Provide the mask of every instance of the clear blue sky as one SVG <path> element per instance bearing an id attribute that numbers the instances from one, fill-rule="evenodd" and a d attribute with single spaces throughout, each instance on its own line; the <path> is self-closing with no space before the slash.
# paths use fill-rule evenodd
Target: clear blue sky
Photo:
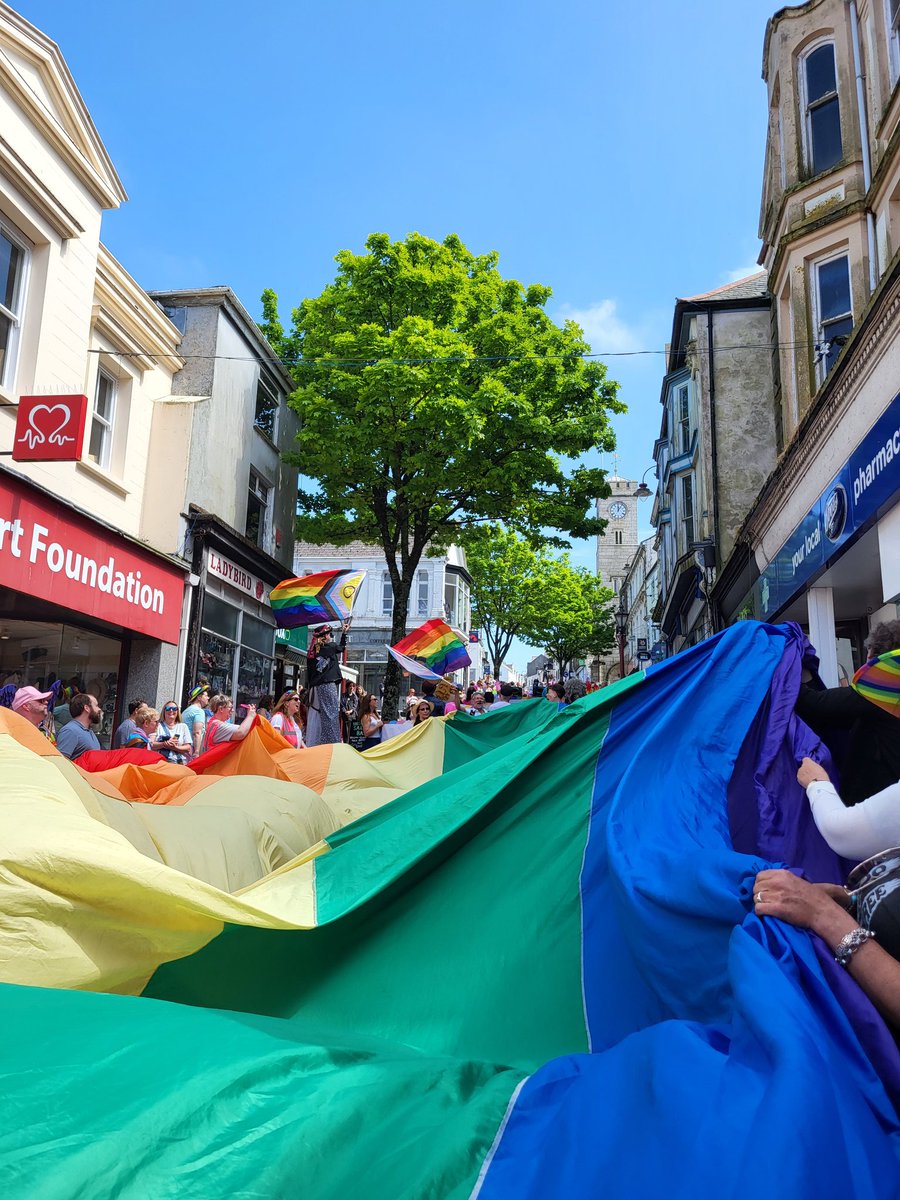
<path id="1" fill-rule="evenodd" d="M 455 231 L 474 252 L 498 249 L 503 274 L 552 286 L 551 314 L 579 317 L 596 352 L 654 350 L 656 354 L 606 360 L 630 412 L 616 420 L 621 474 L 638 479 L 648 465 L 659 424 L 659 388 L 675 298 L 706 291 L 754 269 L 767 109 L 761 66 L 765 23 L 778 6 L 770 0 L 647 0 L 639 7 L 602 0 L 459 0 L 449 7 L 393 0 L 268 1 L 254 5 L 227 0 L 18 0 L 18 11 L 58 42 L 131 198 L 104 221 L 104 241 L 146 289 L 230 285 L 255 316 L 263 287 L 276 288 L 285 318 L 303 296 L 317 294 L 334 275 L 333 255 L 343 247 L 358 250 L 372 230 L 402 237 L 412 229 L 439 239 Z M 593 565 L 592 545 L 574 546 L 575 561 Z"/>

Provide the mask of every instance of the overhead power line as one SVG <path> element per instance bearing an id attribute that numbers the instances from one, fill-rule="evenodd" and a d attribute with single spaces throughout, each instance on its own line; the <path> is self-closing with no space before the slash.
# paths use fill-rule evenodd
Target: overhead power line
<path id="1" fill-rule="evenodd" d="M 143 350 L 113 350 L 90 348 L 89 353 L 123 357 L 170 358 L 174 354 L 186 361 L 227 361 L 260 363 L 289 369 L 295 367 L 325 368 L 364 367 L 384 365 L 412 365 L 492 362 L 545 361 L 572 359 L 587 360 L 647 356 L 666 356 L 666 349 L 648 349 L 557 354 L 457 355 L 410 358 L 343 359 L 323 358 L 262 358 L 254 356 L 241 356 L 210 354 L 180 354 L 176 352 L 151 353 Z M 721 345 L 714 346 L 715 351 L 754 351 L 770 353 L 773 348 L 809 348 L 814 344 L 806 341 Z"/>

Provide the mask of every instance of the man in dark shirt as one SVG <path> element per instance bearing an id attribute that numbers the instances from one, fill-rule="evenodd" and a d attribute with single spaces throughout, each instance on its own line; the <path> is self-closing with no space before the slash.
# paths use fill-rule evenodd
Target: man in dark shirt
<path id="1" fill-rule="evenodd" d="M 57 749 L 69 759 L 75 760 L 82 754 L 90 750 L 98 750 L 102 748 L 94 728 L 100 728 L 103 714 L 96 698 L 92 695 L 84 693 L 74 696 L 69 706 L 71 719 L 60 732 L 57 738 Z"/>
<path id="2" fill-rule="evenodd" d="M 796 706 L 797 714 L 828 744 L 830 733 L 843 732 L 847 733 L 846 748 L 839 764 L 841 772 L 841 797 L 847 805 L 854 805 L 900 780 L 900 725 L 897 718 L 866 699 L 849 686 L 818 690 L 805 682 L 801 687 Z M 870 659 L 900 647 L 900 620 L 877 625 L 867 642 L 867 652 Z"/>

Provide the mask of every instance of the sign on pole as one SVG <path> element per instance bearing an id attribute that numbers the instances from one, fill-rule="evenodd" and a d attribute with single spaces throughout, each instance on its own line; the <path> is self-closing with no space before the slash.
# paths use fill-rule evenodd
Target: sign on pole
<path id="1" fill-rule="evenodd" d="M 78 461 L 82 455 L 88 401 L 86 395 L 45 396 L 34 395 L 20 397 L 12 455 L 13 461 Z"/>

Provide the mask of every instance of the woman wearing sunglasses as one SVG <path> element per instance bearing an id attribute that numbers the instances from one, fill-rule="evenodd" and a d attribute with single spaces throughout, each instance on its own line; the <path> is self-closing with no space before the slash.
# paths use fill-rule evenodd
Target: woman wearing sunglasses
<path id="1" fill-rule="evenodd" d="M 299 694 L 294 690 L 285 692 L 274 707 L 270 720 L 271 725 L 287 740 L 292 747 L 299 749 L 305 746 L 301 727 L 298 718 L 301 706 Z"/>
<path id="2" fill-rule="evenodd" d="M 155 738 L 152 743 L 152 748 L 158 751 L 167 761 L 178 764 L 186 764 L 191 755 L 192 747 L 191 737 L 186 724 L 182 722 L 179 708 L 176 700 L 169 700 L 163 707 Z"/>

